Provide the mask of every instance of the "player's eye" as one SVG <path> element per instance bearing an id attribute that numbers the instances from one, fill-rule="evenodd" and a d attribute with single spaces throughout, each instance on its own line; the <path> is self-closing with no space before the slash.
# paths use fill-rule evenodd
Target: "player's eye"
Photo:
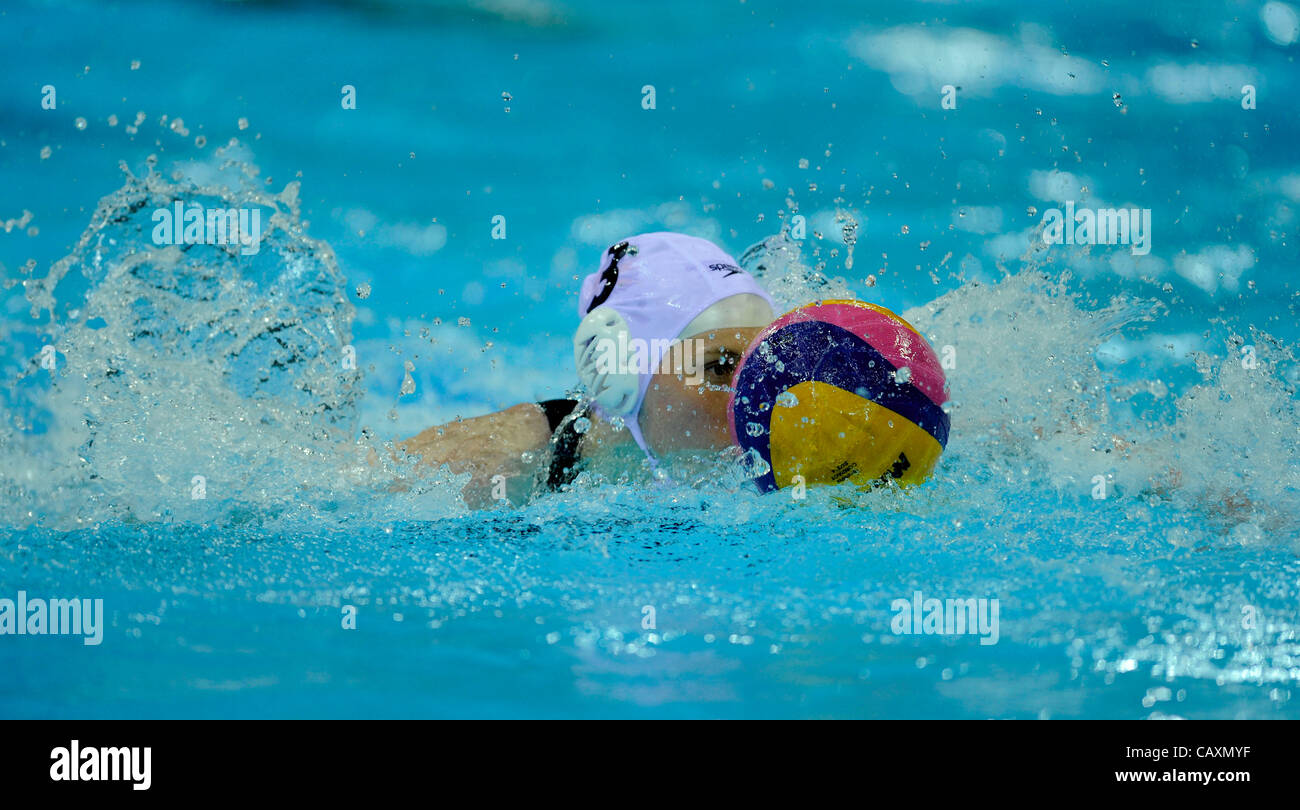
<path id="1" fill-rule="evenodd" d="M 734 355 L 724 352 L 705 364 L 705 372 L 721 380 L 729 380 L 734 373 L 737 363 L 737 359 Z"/>

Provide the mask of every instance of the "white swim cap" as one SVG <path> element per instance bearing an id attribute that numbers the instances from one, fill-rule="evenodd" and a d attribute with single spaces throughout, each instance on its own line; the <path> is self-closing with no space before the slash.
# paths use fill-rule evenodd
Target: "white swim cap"
<path id="1" fill-rule="evenodd" d="M 605 418 L 621 416 L 638 445 L 653 459 L 642 434 L 637 419 L 653 370 L 658 368 L 668 345 L 674 340 L 724 327 L 754 327 L 767 325 L 775 317 L 771 297 L 729 255 L 707 240 L 669 232 L 633 236 L 605 250 L 600 269 L 584 279 L 579 296 L 580 323 L 573 339 L 579 378 L 595 399 L 597 414 Z"/>

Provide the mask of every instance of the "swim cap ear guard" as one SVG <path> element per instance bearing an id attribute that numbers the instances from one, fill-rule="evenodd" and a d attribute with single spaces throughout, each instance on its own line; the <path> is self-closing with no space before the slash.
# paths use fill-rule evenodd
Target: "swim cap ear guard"
<path id="1" fill-rule="evenodd" d="M 598 405 L 611 415 L 626 416 L 636 409 L 640 379 L 639 374 L 629 370 L 629 365 L 618 355 L 616 347 L 627 345 L 629 329 L 626 320 L 612 307 L 596 307 L 583 318 L 574 334 L 574 356 L 579 378 Z"/>

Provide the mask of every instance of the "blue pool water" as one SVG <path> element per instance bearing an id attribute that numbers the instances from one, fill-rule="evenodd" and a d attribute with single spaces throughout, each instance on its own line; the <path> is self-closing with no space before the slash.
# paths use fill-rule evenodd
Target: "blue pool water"
<path id="1" fill-rule="evenodd" d="M 0 597 L 103 599 L 102 644 L 67 636 L 0 634 L 0 717 L 1300 717 L 1300 515 L 1296 252 L 1300 194 L 1297 3 L 914 3 L 658 3 L 632 7 L 593 2 L 92 3 L 19 1 L 0 10 L 6 82 L 0 89 L 0 407 Z M 458 500 L 458 479 L 389 460 L 383 445 L 442 421 L 563 394 L 571 387 L 575 286 L 612 240 L 659 228 L 706 236 L 747 261 L 786 306 L 848 294 L 895 309 L 950 356 L 952 438 L 932 481 L 914 490 L 758 495 L 733 457 L 683 459 L 668 479 L 580 477 L 572 490 L 473 513 Z M 150 214 L 176 200 L 262 210 L 264 238 L 258 254 L 155 245 Z M 1151 209 L 1150 250 L 1042 244 L 1043 211 L 1065 205 Z M 997 634 L 897 634 L 895 601 L 921 598 L 997 600 Z"/>

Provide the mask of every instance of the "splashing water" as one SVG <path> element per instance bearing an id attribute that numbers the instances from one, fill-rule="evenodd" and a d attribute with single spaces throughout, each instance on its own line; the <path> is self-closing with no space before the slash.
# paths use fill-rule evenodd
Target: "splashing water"
<path id="1" fill-rule="evenodd" d="M 17 523 L 71 528 L 111 520 L 235 522 L 309 508 L 332 511 L 399 472 L 394 464 L 365 462 L 373 442 L 355 439 L 360 378 L 350 337 L 353 309 L 330 247 L 302 232 L 296 181 L 274 195 L 258 189 L 256 169 L 241 159 L 243 149 L 233 140 L 207 164 L 191 165 L 189 179 L 169 181 L 149 161 L 147 173 L 137 177 L 123 164 L 124 187 L 102 199 L 73 251 L 54 265 L 46 277 L 23 282 L 32 317 L 41 320 L 37 342 L 52 346 L 58 360 L 50 370 L 34 362 L 5 390 L 4 451 L 0 487 L 13 507 L 5 512 Z M 252 251 L 235 244 L 156 244 L 156 211 L 172 211 L 177 203 L 212 210 L 252 211 L 265 224 Z M 434 513 L 454 511 L 455 498 L 448 496 Z M 439 500 L 423 498 L 423 511 Z"/>
<path id="2" fill-rule="evenodd" d="M 1293 552 L 1300 509 L 1293 349 L 1256 330 L 1228 339 L 1223 357 L 1196 356 L 1198 380 L 1179 394 L 1142 372 L 1098 362 L 1116 336 L 1139 333 L 1163 316 L 1160 304 L 1128 297 L 1085 309 L 1072 276 L 1028 269 L 992 284 L 974 281 L 902 314 L 948 359 L 953 435 L 932 482 L 911 490 L 826 488 L 760 497 L 747 483 L 767 466 L 754 453 L 701 456 L 658 476 L 632 453 L 623 472 L 584 470 L 569 488 L 513 508 L 467 514 L 458 494 L 467 477 L 418 468 L 358 425 L 361 373 L 351 343 L 352 307 L 331 249 L 302 231 L 296 184 L 266 193 L 241 146 L 233 143 L 168 180 L 151 165 L 101 201 L 76 247 L 43 278 L 23 281 L 35 327 L 5 326 L 30 360 L 5 389 L 0 488 L 10 525 L 27 528 L 4 545 L 6 571 L 33 570 L 47 582 L 117 586 L 109 597 L 145 617 L 115 631 L 143 630 L 162 662 L 156 675 L 134 673 L 143 690 L 175 690 L 176 673 L 193 673 L 194 637 L 254 651 L 284 682 L 188 680 L 192 692 L 228 688 L 241 696 L 239 714 L 320 711 L 289 659 L 322 623 L 336 634 L 339 606 L 358 606 L 370 627 L 365 654 L 395 663 L 372 680 L 396 698 L 374 712 L 446 713 L 440 694 L 465 694 L 464 655 L 507 636 L 505 659 L 527 649 L 531 667 L 577 684 L 550 706 L 580 712 L 594 696 L 637 714 L 684 706 L 727 716 L 745 691 L 776 689 L 764 675 L 775 663 L 800 683 L 797 702 L 766 704 L 774 714 L 852 713 L 869 704 L 878 715 L 1125 716 L 1187 706 L 1211 715 L 1289 710 L 1283 688 L 1293 677 L 1295 559 L 1269 553 Z M 884 606 L 919 587 L 943 596 L 999 594 L 1004 618 L 1000 652 L 890 634 Z M 855 297 L 847 282 L 805 264 L 801 245 L 783 231 L 750 249 L 742 260 L 786 310 L 814 299 Z M 229 245 L 155 245 L 152 213 L 178 202 L 263 212 L 256 254 Z M 305 617 L 262 638 L 228 638 L 231 610 L 242 624 L 283 621 L 281 610 Z M 929 700 L 900 707 L 867 699 L 906 686 Z M 659 606 L 662 632 L 642 626 L 642 606 Z M 1246 340 L 1258 351 L 1254 369 L 1233 361 Z M 346 676 L 350 647 L 321 667 Z M 334 712 L 355 696 L 343 688 L 327 693 Z M 1242 606 L 1258 612 L 1258 626 L 1240 626 Z M 1146 418 L 1153 400 L 1164 405 L 1165 419 Z"/>
<path id="3" fill-rule="evenodd" d="M 353 518 L 391 513 L 439 516 L 459 511 L 459 476 L 419 473 L 368 434 L 356 437 L 361 377 L 349 339 L 353 310 L 330 246 L 306 236 L 300 224 L 296 182 L 274 195 L 262 190 L 241 146 L 233 140 L 205 164 L 190 164 L 185 180 L 167 180 L 151 164 L 139 178 L 123 166 L 125 185 L 102 200 L 76 247 L 43 278 L 23 282 L 39 331 L 28 342 L 52 346 L 58 361 L 51 372 L 35 359 L 6 390 L 5 462 L 0 478 L 15 524 L 72 527 L 112 520 L 219 522 L 354 509 Z M 1068 272 L 1055 279 L 1031 269 L 992 285 L 971 282 L 904 315 L 937 346 L 955 351 L 949 375 L 955 436 L 939 477 L 973 476 L 1011 486 L 1036 475 L 1059 490 L 1082 491 L 1099 475 L 1114 492 L 1206 512 L 1208 525 L 1246 537 L 1283 532 L 1297 523 L 1295 403 L 1282 371 L 1296 364 L 1290 351 L 1264 333 L 1251 332 L 1261 356 L 1256 370 L 1199 356 L 1202 382 L 1175 398 L 1171 423 L 1116 418 L 1143 391 L 1101 373 L 1097 350 L 1123 329 L 1158 319 L 1160 304 L 1122 299 L 1090 312 L 1075 304 Z M 829 278 L 803 263 L 800 245 L 783 232 L 752 247 L 741 260 L 785 309 L 815 299 L 854 296 L 843 278 Z M 154 213 L 181 202 L 209 209 L 254 209 L 265 216 L 255 254 L 220 244 L 159 245 L 154 242 Z M 400 394 L 414 393 L 413 365 L 406 361 Z M 413 490 L 388 492 L 395 476 Z M 576 416 L 575 429 L 584 433 L 589 421 Z M 1229 418 L 1245 409 L 1253 419 Z M 1251 464 L 1239 463 L 1247 447 Z"/>
<path id="4" fill-rule="evenodd" d="M 1267 525 L 1280 543 L 1294 543 L 1300 512 L 1300 434 L 1294 387 L 1287 384 L 1281 369 L 1295 366 L 1294 353 L 1266 335 L 1251 330 L 1269 357 L 1252 370 L 1201 354 L 1198 361 L 1202 381 L 1175 398 L 1172 419 L 1158 420 L 1124 417 L 1151 387 L 1127 385 L 1117 373 L 1104 374 L 1097 361 L 1098 350 L 1121 329 L 1157 320 L 1163 307 L 1155 302 L 1118 298 L 1102 309 L 1082 310 L 1070 293 L 1070 274 L 1052 278 L 1031 269 L 990 286 L 972 282 L 904 315 L 939 349 L 954 348 L 955 361 L 948 372 L 955 441 L 945 459 L 954 471 L 969 462 L 1012 487 L 1028 479 L 1046 482 L 1062 491 L 1084 491 L 1097 475 L 1104 476 L 1107 487 L 1145 502 L 1171 501 L 1223 531 L 1242 523 Z"/>
<path id="5" fill-rule="evenodd" d="M 739 260 L 741 267 L 754 276 L 773 298 L 778 314 L 815 300 L 836 299 L 852 299 L 856 298 L 844 277 L 828 277 L 821 271 L 804 263 L 800 243 L 790 238 L 788 229 L 753 245 L 742 254 Z"/>

